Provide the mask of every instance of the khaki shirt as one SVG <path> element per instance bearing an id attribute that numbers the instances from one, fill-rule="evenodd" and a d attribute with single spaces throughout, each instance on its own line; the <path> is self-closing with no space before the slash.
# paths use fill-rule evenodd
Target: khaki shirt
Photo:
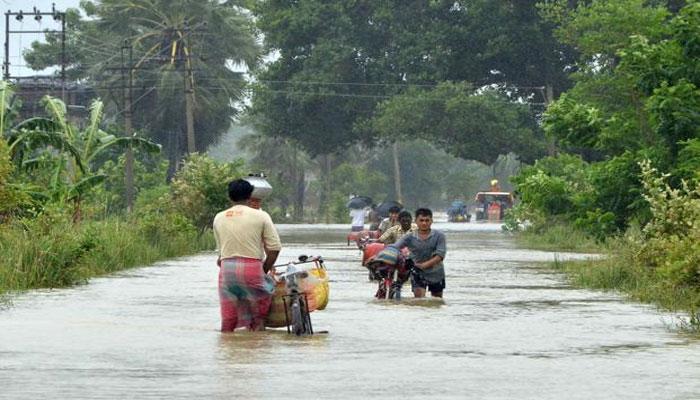
<path id="1" fill-rule="evenodd" d="M 406 234 L 412 232 L 417 231 L 417 225 L 413 222 L 409 230 L 403 230 L 400 224 L 391 227 L 384 233 L 383 233 L 379 239 L 382 243 L 389 244 L 395 243 L 397 240 Z"/>
<path id="2" fill-rule="evenodd" d="M 400 225 L 400 223 L 397 218 L 397 220 L 393 222 L 392 223 L 389 217 L 383 219 L 378 228 L 382 233 L 384 233 L 390 228 L 394 226 Z"/>
<path id="3" fill-rule="evenodd" d="M 254 209 L 244 205 L 236 205 L 219 213 L 214 217 L 213 228 L 217 246 L 221 258 L 244 257 L 263 260 L 265 256 L 265 250 L 281 250 L 281 241 L 269 215 L 265 211 Z"/>

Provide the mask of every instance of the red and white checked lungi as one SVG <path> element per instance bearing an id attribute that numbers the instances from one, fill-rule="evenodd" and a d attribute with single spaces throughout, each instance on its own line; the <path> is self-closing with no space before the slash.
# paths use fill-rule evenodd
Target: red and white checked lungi
<path id="1" fill-rule="evenodd" d="M 221 331 L 232 331 L 237 328 L 245 327 L 251 329 L 259 329 L 264 326 L 265 318 L 269 312 L 274 285 L 272 278 L 263 273 L 262 260 L 240 257 L 221 259 L 219 278 L 218 282 L 222 321 L 221 326 Z"/>

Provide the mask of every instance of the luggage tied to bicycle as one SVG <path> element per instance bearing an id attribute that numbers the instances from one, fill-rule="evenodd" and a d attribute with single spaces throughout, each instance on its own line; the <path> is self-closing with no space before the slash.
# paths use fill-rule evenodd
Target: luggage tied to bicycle
<path id="1" fill-rule="evenodd" d="M 299 287 L 299 294 L 305 297 L 308 307 L 308 312 L 325 309 L 329 300 L 329 285 L 327 272 L 322 262 L 314 261 L 308 265 L 300 265 L 296 267 L 306 272 L 297 282 Z M 289 293 L 287 285 L 285 281 L 285 272 L 274 273 L 276 282 L 269 313 L 266 319 L 265 326 L 270 327 L 285 327 L 291 311 L 288 297 Z M 287 316 L 285 316 L 285 297 L 286 299 Z"/>
<path id="2" fill-rule="evenodd" d="M 403 251 L 391 246 L 387 246 L 379 251 L 367 261 L 365 265 L 369 270 L 374 279 L 379 281 L 377 291 L 374 296 L 379 299 L 400 299 L 401 286 L 408 280 L 413 269 L 413 265 L 411 261 L 406 259 L 406 256 Z"/>

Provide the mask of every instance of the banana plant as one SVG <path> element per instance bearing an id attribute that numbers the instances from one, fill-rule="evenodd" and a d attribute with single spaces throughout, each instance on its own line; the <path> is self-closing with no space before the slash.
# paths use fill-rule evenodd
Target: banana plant
<path id="1" fill-rule="evenodd" d="M 58 165 L 67 167 L 65 171 L 69 178 L 63 193 L 64 199 L 74 202 L 74 220 L 79 221 L 81 217 L 81 202 L 85 195 L 93 188 L 103 183 L 107 176 L 95 173 L 98 166 L 94 163 L 100 156 L 113 149 L 124 151 L 129 148 L 140 148 L 152 154 L 161 151 L 161 146 L 153 141 L 135 135 L 118 137 L 102 130 L 100 126 L 104 115 L 104 106 L 101 100 L 94 100 L 91 104 L 88 124 L 82 131 L 78 130 L 66 119 L 65 106 L 61 100 L 47 96 L 43 99 L 48 114 L 67 140 L 78 151 L 78 157 L 70 160 L 76 164 L 67 163 Z M 85 163 L 85 168 L 80 168 L 80 162 Z"/>
<path id="2" fill-rule="evenodd" d="M 18 111 L 20 104 L 11 85 L 4 81 L 0 81 L 0 127 L 4 139 L 8 142 L 10 155 L 19 170 L 25 169 L 26 157 L 35 155 L 38 149 L 52 148 L 56 151 L 69 153 L 80 170 L 84 171 L 84 167 L 77 148 L 73 144 L 63 133 L 63 129 L 52 118 L 42 117 L 33 117 L 14 124 L 18 116 Z"/>
<path id="3" fill-rule="evenodd" d="M 30 118 L 12 126 L 9 119 L 15 109 L 12 101 L 13 95 L 11 87 L 4 82 L 0 87 L 0 126 L 9 145 L 11 156 L 20 170 L 27 171 L 41 167 L 50 169 L 49 197 L 60 204 L 72 201 L 74 221 L 81 220 L 81 202 L 89 191 L 104 182 L 107 176 L 97 173 L 96 160 L 108 151 L 115 149 L 139 148 L 152 153 L 160 151 L 161 145 L 136 135 L 125 137 L 118 137 L 102 130 L 100 126 L 103 118 L 104 104 L 99 100 L 95 100 L 91 103 L 88 125 L 82 130 L 76 128 L 67 117 L 65 104 L 60 100 L 46 95 L 42 101 L 48 116 Z"/>

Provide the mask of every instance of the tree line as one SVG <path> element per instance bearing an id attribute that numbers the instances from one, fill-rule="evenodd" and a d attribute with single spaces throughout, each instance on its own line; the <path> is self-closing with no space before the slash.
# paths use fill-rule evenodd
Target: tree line
<path id="1" fill-rule="evenodd" d="M 433 157 L 452 157 L 492 165 L 507 155 L 529 165 L 547 155 L 572 154 L 600 170 L 595 198 L 565 203 L 579 212 L 574 219 L 583 227 L 588 217 L 593 234 L 605 235 L 625 228 L 644 208 L 634 195 L 640 188 L 637 163 L 642 152 L 667 152 L 662 170 L 693 170 L 692 143 L 682 142 L 693 138 L 694 83 L 676 67 L 693 58 L 689 48 L 657 47 L 671 40 L 679 16 L 688 14 L 695 2 L 653 0 L 439 1 L 204 1 L 106 0 L 81 2 L 81 9 L 68 10 L 68 76 L 93 88 L 103 101 L 105 122 L 119 131 L 126 109 L 124 90 L 129 86 L 134 104 L 133 125 L 139 134 L 161 145 L 168 160 L 168 177 L 172 177 L 186 154 L 205 151 L 230 129 L 233 118 L 253 128 L 254 134 L 245 144 L 253 165 L 263 167 L 285 188 L 274 204 L 300 220 L 310 197 L 318 195 L 317 207 L 330 207 L 350 173 L 368 176 L 377 171 L 387 190 L 371 189 L 377 196 L 401 196 L 401 187 L 392 184 L 405 176 L 389 162 L 372 164 L 373 152 L 407 163 L 399 153 L 429 145 L 439 151 Z M 34 43 L 24 57 L 36 70 L 55 65 L 60 45 L 58 36 L 48 33 L 46 43 Z M 245 66 L 253 82 L 247 85 L 243 70 L 232 65 Z M 650 72 L 660 59 L 673 64 Z M 427 158 L 426 168 L 437 168 L 440 163 Z M 262 64 L 263 54 L 275 54 L 271 61 Z M 408 203 L 427 201 L 410 195 Z M 692 28 L 681 33 L 692 37 Z"/>

